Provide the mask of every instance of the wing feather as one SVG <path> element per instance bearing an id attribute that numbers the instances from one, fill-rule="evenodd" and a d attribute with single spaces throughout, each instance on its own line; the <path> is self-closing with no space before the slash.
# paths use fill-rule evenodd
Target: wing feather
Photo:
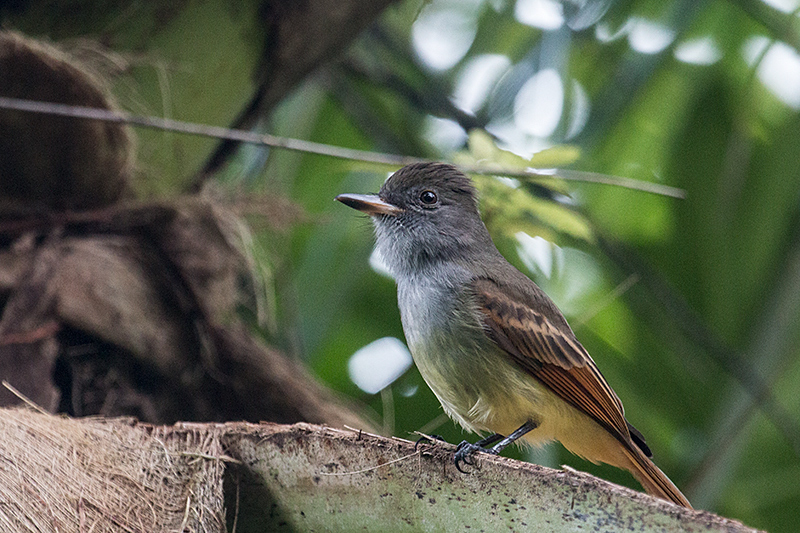
<path id="1" fill-rule="evenodd" d="M 533 309 L 527 304 L 517 301 L 490 279 L 482 278 L 475 281 L 473 285 L 484 324 L 490 337 L 522 368 L 563 399 L 592 418 L 623 442 L 630 444 L 631 436 L 620 400 L 608 384 L 587 352 L 570 331 L 558 328 L 543 314 Z"/>

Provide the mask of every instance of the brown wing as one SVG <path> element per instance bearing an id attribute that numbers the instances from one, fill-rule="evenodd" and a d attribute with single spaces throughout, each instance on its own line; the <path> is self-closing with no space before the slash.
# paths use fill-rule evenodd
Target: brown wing
<path id="1" fill-rule="evenodd" d="M 595 420 L 619 440 L 628 444 L 632 441 L 629 426 L 624 417 L 622 403 L 604 378 L 589 355 L 571 332 L 559 329 L 542 314 L 527 305 L 512 298 L 490 279 L 478 279 L 473 283 L 480 311 L 489 336 L 522 368 L 563 399 Z"/>

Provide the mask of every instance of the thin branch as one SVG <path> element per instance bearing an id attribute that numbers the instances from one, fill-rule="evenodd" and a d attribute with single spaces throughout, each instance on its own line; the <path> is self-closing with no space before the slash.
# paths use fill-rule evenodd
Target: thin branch
<path id="1" fill-rule="evenodd" d="M 7 389 L 30 407 L 40 413 L 45 415 L 49 415 L 50 413 L 23 394 L 6 380 L 2 380 L 2 386 Z"/>
<path id="2" fill-rule="evenodd" d="M 216 456 L 204 453 L 184 452 L 180 452 L 176 455 L 183 457 L 192 457 L 200 459 L 206 459 L 212 461 L 220 461 L 226 463 L 241 464 L 241 461 L 227 455 L 222 455 Z"/>
<path id="3" fill-rule="evenodd" d="M 370 472 L 400 462 L 416 456 L 421 452 L 416 451 L 411 453 L 381 464 L 353 471 L 339 472 L 318 472 L 318 475 L 323 476 L 344 476 L 360 474 Z"/>
<path id="4" fill-rule="evenodd" d="M 50 320 L 39 326 L 30 330 L 18 333 L 8 333 L 0 334 L 0 346 L 5 346 L 17 344 L 32 344 L 46 339 L 52 337 L 61 329 L 61 325 L 56 320 Z M 7 383 L 3 382 L 4 386 Z"/>
<path id="5" fill-rule="evenodd" d="M 800 53 L 800 32 L 798 32 L 797 19 L 797 9 L 790 13 L 784 13 L 765 2 L 757 0 L 729 0 L 729 3 L 738 7 L 743 11 L 752 19 L 764 26 L 774 38 L 781 40 L 793 48 L 796 52 Z"/>
<path id="6" fill-rule="evenodd" d="M 228 140 L 349 160 L 393 166 L 401 166 L 426 160 L 412 157 L 353 149 L 296 139 L 156 117 L 139 116 L 123 112 L 104 109 L 4 97 L 0 97 L 0 109 L 5 109 L 111 122 Z M 497 175 L 522 178 L 556 179 L 612 185 L 675 198 L 685 198 L 685 191 L 664 185 L 597 173 L 559 169 L 554 170 L 519 169 L 479 166 L 460 166 L 465 172 L 482 175 Z"/>
<path id="7" fill-rule="evenodd" d="M 190 493 L 187 497 L 184 516 L 178 531 L 182 532 L 185 531 L 186 527 L 188 523 L 191 509 L 191 490 Z"/>
<path id="8" fill-rule="evenodd" d="M 124 112 L 104 109 L 3 97 L 0 97 L 0 108 L 78 118 L 98 120 L 115 123 L 124 123 L 149 128 L 253 144 L 345 159 L 399 166 L 421 161 L 417 158 L 345 148 L 319 143 L 258 133 L 150 116 L 139 116 Z"/>
<path id="9" fill-rule="evenodd" d="M 577 317 L 574 327 L 579 327 L 584 325 L 600 312 L 622 296 L 640 280 L 640 275 L 634 272 L 607 294 L 587 310 Z"/>
<path id="10" fill-rule="evenodd" d="M 458 165 L 462 170 L 468 173 L 483 175 L 495 175 L 519 178 L 553 178 L 562 180 L 610 185 L 681 199 L 685 199 L 687 193 L 684 189 L 623 177 L 591 172 L 566 169 L 521 169 L 499 168 L 481 166 Z"/>

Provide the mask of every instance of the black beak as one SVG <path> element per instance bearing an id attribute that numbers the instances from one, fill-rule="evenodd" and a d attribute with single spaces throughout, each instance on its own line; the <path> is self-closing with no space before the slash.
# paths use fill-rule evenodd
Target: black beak
<path id="1" fill-rule="evenodd" d="M 403 212 L 403 209 L 384 201 L 379 197 L 375 195 L 347 194 L 341 194 L 334 199 L 339 201 L 350 207 L 372 216 L 377 215 L 386 215 L 395 216 Z"/>

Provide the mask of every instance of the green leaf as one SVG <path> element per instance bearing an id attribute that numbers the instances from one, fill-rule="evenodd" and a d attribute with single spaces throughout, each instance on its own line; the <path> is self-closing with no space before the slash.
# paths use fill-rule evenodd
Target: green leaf
<path id="1" fill-rule="evenodd" d="M 580 214 L 566 206 L 550 200 L 534 197 L 521 188 L 507 182 L 483 176 L 475 180 L 478 187 L 482 194 L 482 210 L 489 224 L 501 231 L 507 238 L 522 230 L 532 236 L 539 235 L 556 242 L 559 234 L 583 241 L 593 241 L 593 234 L 589 222 Z"/>
<path id="2" fill-rule="evenodd" d="M 529 161 L 529 166 L 536 168 L 554 168 L 567 166 L 577 161 L 581 155 L 581 151 L 579 147 L 572 145 L 560 145 L 545 149 L 534 154 Z"/>

